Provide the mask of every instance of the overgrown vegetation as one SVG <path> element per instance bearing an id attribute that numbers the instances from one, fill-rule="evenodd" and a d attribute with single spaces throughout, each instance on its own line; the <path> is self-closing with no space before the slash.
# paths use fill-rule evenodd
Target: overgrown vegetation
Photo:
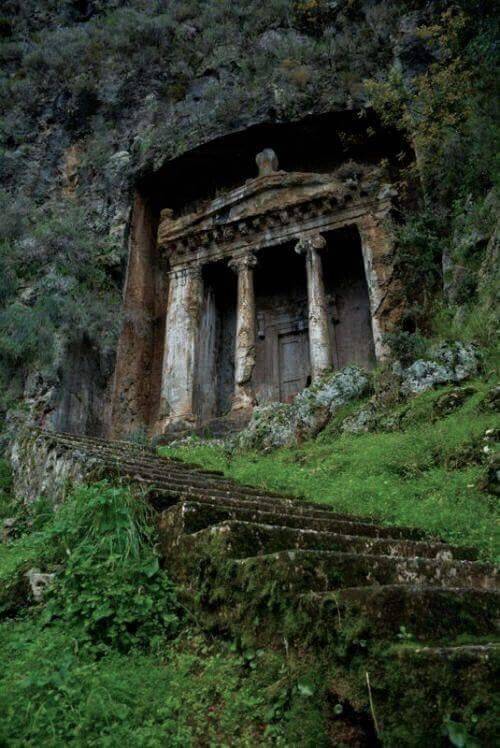
<path id="1" fill-rule="evenodd" d="M 412 300 L 402 321 L 402 331 L 416 333 L 414 345 L 418 345 L 419 333 L 454 339 L 471 340 L 490 350 L 497 345 L 498 316 L 495 308 L 498 278 L 497 251 L 492 243 L 498 219 L 498 195 L 499 175 L 497 155 L 500 141 L 497 112 L 498 91 L 497 60 L 498 19 L 493 3 L 465 0 L 450 4 L 444 3 L 435 15 L 422 19 L 415 27 L 412 42 L 428 59 L 411 77 L 404 66 L 404 55 L 396 61 L 383 78 L 373 78 L 366 83 L 376 109 L 386 123 L 401 128 L 414 146 L 417 162 L 410 168 L 409 181 L 417 177 L 423 191 L 418 207 L 405 213 L 399 235 L 398 269 L 405 297 Z M 407 341 L 403 333 L 390 339 L 396 354 Z"/>
<path id="2" fill-rule="evenodd" d="M 471 394 L 460 407 L 446 415 L 441 409 L 444 395 L 453 389 L 447 388 L 421 394 L 404 404 L 389 408 L 381 414 L 376 430 L 358 434 L 342 433 L 340 426 L 346 417 L 361 408 L 359 404 L 350 405 L 337 414 L 330 425 L 320 436 L 293 449 L 280 449 L 268 454 L 253 452 L 232 453 L 221 447 L 193 444 L 177 448 L 161 447 L 160 452 L 223 471 L 241 481 L 331 504 L 338 511 L 379 518 L 386 522 L 421 527 L 453 543 L 478 546 L 486 558 L 500 554 L 499 538 L 492 517 L 496 513 L 497 497 L 481 490 L 485 472 L 484 436 L 487 430 L 496 427 L 497 413 L 481 408 L 489 385 L 476 380 Z"/>
<path id="3" fill-rule="evenodd" d="M 64 366 L 67 349 L 84 341 L 103 359 L 113 355 L 120 318 L 118 311 L 125 261 L 130 188 L 136 179 L 201 141 L 267 118 L 288 121 L 308 113 L 373 105 L 385 124 L 400 127 L 415 149 L 417 163 L 401 180 L 402 193 L 418 179 L 421 191 L 399 217 L 397 270 L 407 310 L 400 326 L 388 340 L 395 356 L 405 364 L 426 353 L 429 338 L 472 340 L 484 349 L 486 375 L 495 370 L 497 250 L 492 240 L 498 211 L 496 9 L 491 0 L 457 0 L 453 3 L 298 0 L 115 0 L 5 1 L 0 14 L 0 172 L 5 190 L 0 194 L 0 419 L 28 394 L 49 396 Z M 275 649 L 253 649 L 203 632 L 159 561 L 150 510 L 122 486 L 103 483 L 78 489 L 56 515 L 43 500 L 23 512 L 12 500 L 8 464 L 0 460 L 0 519 L 14 518 L 10 540 L 0 546 L 0 744 L 9 746 L 116 745 L 148 746 L 235 745 L 322 746 L 352 738 L 352 724 L 362 716 L 374 736 L 366 689 L 366 646 L 356 622 L 346 633 L 344 669 L 289 651 L 286 639 Z M 498 557 L 497 498 L 487 484 L 487 456 L 497 427 L 495 410 L 485 405 L 491 380 L 475 381 L 464 399 L 453 400 L 451 387 L 383 408 L 366 433 L 345 433 L 341 424 L 367 403 L 345 406 L 318 439 L 268 455 L 193 445 L 162 452 L 219 469 L 246 482 L 328 502 L 338 510 L 422 528 L 454 543 L 478 546 L 484 559 Z M 400 665 L 414 645 L 407 630 L 394 643 L 394 662 L 373 649 L 370 665 L 375 703 L 384 698 L 394 726 L 386 745 L 432 744 L 436 732 L 426 733 L 427 706 L 440 700 L 450 671 L 437 669 L 428 693 L 421 694 L 421 671 Z M 442 737 L 454 745 L 477 745 L 477 732 L 492 735 L 487 694 L 475 694 L 467 705 L 446 702 Z M 31 568 L 56 575 L 40 603 L 34 604 L 25 575 Z M 331 724 L 347 715 L 347 733 L 335 733 Z M 414 716 L 410 725 L 400 723 L 401 709 Z"/>
<path id="4" fill-rule="evenodd" d="M 177 593 L 164 570 L 160 569 L 155 548 L 155 527 L 148 508 L 124 488 L 104 482 L 77 489 L 56 515 L 42 503 L 18 518 L 18 538 L 0 546 L 0 655 L 3 665 L 0 675 L 0 742 L 8 746 L 86 744 L 147 746 L 221 744 L 230 739 L 231 744 L 327 745 L 322 690 L 314 683 L 318 676 L 307 671 L 311 666 L 269 651 L 243 651 L 234 643 L 206 637 L 179 602 Z M 33 567 L 56 574 L 41 603 L 33 605 L 25 575 Z"/>
<path id="5" fill-rule="evenodd" d="M 242 2 L 191 0 L 52 2 L 7 0 L 0 16 L 0 171 L 4 188 L 0 201 L 0 414 L 19 402 L 30 376 L 55 388 L 71 342 L 88 340 L 101 357 L 114 351 L 119 318 L 117 312 L 125 262 L 130 188 L 137 178 L 201 141 L 269 117 L 287 121 L 311 112 L 373 105 L 388 124 L 399 126 L 415 146 L 423 192 L 418 212 L 401 216 L 399 267 L 403 291 L 412 290 L 401 332 L 390 339 L 395 352 L 412 357 L 420 340 L 407 334 L 464 336 L 489 345 L 495 320 L 492 304 L 493 280 L 486 245 L 494 223 L 497 131 L 495 124 L 495 5 L 487 0 L 461 0 L 429 4 L 416 0 L 394 3 L 348 0 L 333 3 L 322 0 L 257 0 Z M 444 306 L 439 305 L 443 260 L 448 287 Z M 438 304 L 440 324 L 428 325 Z M 422 299 L 414 299 L 416 287 L 422 291 Z"/>
<path id="6" fill-rule="evenodd" d="M 126 228 L 131 185 L 140 176 L 201 141 L 261 118 L 270 108 L 282 117 L 296 117 L 314 107 L 323 112 L 330 107 L 332 94 L 346 98 L 354 87 L 361 96 L 361 80 L 370 73 L 371 64 L 390 59 L 390 30 L 397 22 L 397 13 L 383 7 L 364 13 L 361 2 L 336 4 L 325 14 L 328 3 L 307 3 L 278 0 L 231 1 L 177 0 L 92 2 L 33 0 L 10 2 L 3 3 L 0 19 L 0 172 L 5 191 L 0 198 L 0 378 L 4 410 L 19 398 L 28 372 L 48 364 L 57 369 L 66 344 L 85 335 L 101 350 L 115 341 L 117 306 L 126 255 Z"/>

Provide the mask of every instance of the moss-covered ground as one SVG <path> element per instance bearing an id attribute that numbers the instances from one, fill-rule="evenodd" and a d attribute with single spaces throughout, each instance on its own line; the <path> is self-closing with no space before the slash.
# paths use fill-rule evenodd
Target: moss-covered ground
<path id="1" fill-rule="evenodd" d="M 327 714 L 319 672 L 313 672 L 311 662 L 280 651 L 245 648 L 232 639 L 217 638 L 205 633 L 177 599 L 177 592 L 158 563 L 155 523 L 147 508 L 125 489 L 105 482 L 78 489 L 55 515 L 42 506 L 17 514 L 16 537 L 0 546 L 0 746 L 182 746 L 327 745 Z M 56 582 L 38 605 L 30 597 L 25 573 L 33 567 L 56 574 Z M 9 496 L 8 474 L 4 464 L 0 465 L 6 479 L 0 494 L 0 517 L 13 516 L 17 511 Z"/>
<path id="2" fill-rule="evenodd" d="M 481 380 L 471 384 L 471 394 L 462 404 L 447 415 L 442 413 L 444 396 L 453 391 L 452 386 L 424 393 L 385 412 L 376 431 L 357 434 L 341 433 L 340 424 L 359 404 L 343 410 L 321 435 L 294 448 L 285 448 L 264 454 L 255 452 L 231 453 L 222 447 L 193 442 L 186 446 L 160 448 L 160 453 L 224 471 L 227 475 L 247 483 L 326 503 L 343 512 L 378 518 L 385 522 L 420 527 L 455 544 L 476 545 L 484 558 L 497 557 L 500 551 L 498 528 L 498 498 L 482 489 L 485 472 L 484 432 L 498 426 L 498 415 L 485 405 L 485 398 L 491 386 Z"/>
<path id="3" fill-rule="evenodd" d="M 185 598 L 158 562 L 156 527 L 151 511 L 122 487 L 103 482 L 77 489 L 55 515 L 45 503 L 23 512 L 11 501 L 8 468 L 0 463 L 0 518 L 17 515 L 15 536 L 0 548 L 0 746 L 122 745 L 139 746 L 306 746 L 351 745 L 418 746 L 442 739 L 467 740 L 463 745 L 489 745 L 494 731 L 492 702 L 493 663 L 429 663 L 418 654 L 412 632 L 402 631 L 386 641 L 370 640 L 366 622 L 357 618 L 343 622 L 341 636 L 335 636 L 332 626 L 314 629 L 325 636 L 320 648 L 299 645 L 284 633 L 260 645 L 254 619 L 246 636 L 205 630 L 197 615 L 183 606 Z M 443 388 L 379 412 L 376 431 L 354 435 L 343 433 L 340 425 L 360 404 L 342 412 L 316 440 L 268 454 L 238 453 L 201 444 L 161 450 L 165 453 L 214 467 L 247 482 L 326 502 L 340 510 L 421 527 L 457 543 L 477 545 L 485 558 L 496 555 L 495 496 L 484 491 L 486 431 L 495 428 L 495 415 L 488 401 L 489 383 L 476 381 L 462 398 L 448 397 L 454 388 Z M 56 582 L 39 605 L 29 599 L 25 574 L 32 566 L 56 574 Z M 467 636 L 464 643 L 482 643 L 481 637 Z M 302 621 L 286 620 L 292 633 Z M 370 679 L 373 704 L 369 701 L 366 672 Z"/>

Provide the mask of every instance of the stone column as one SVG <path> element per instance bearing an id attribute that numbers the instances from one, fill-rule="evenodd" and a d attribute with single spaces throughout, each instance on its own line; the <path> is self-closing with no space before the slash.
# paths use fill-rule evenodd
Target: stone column
<path id="1" fill-rule="evenodd" d="M 304 236 L 300 238 L 296 246 L 296 251 L 300 254 L 304 253 L 306 257 L 307 285 L 308 293 L 308 309 L 311 373 L 313 380 L 332 367 L 332 354 L 328 318 L 328 310 L 323 278 L 322 262 L 319 251 L 326 246 L 326 240 L 319 233 L 311 236 Z"/>
<path id="2" fill-rule="evenodd" d="M 162 375 L 161 412 L 162 427 L 166 427 L 174 423 L 193 425 L 196 420 L 195 404 L 194 400 L 195 390 L 196 367 L 200 320 L 203 300 L 203 284 L 200 266 L 189 266 L 175 269 L 170 276 L 166 325 L 164 363 Z"/>
<path id="3" fill-rule="evenodd" d="M 238 274 L 237 316 L 235 350 L 235 386 L 233 402 L 233 410 L 243 409 L 252 407 L 255 402 L 253 388 L 252 377 L 255 365 L 256 317 L 254 286 L 254 275 L 253 270 L 256 265 L 257 261 L 253 253 L 249 252 L 230 261 L 229 266 Z"/>

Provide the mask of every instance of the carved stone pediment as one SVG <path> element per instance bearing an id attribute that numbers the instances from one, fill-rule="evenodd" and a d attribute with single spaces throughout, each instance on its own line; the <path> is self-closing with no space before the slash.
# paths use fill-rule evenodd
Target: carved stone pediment
<path id="1" fill-rule="evenodd" d="M 158 234 L 158 244 L 174 263 L 189 261 L 190 257 L 200 259 L 204 256 L 208 259 L 216 252 L 224 254 L 225 249 L 233 251 L 246 247 L 260 248 L 264 242 L 271 244 L 286 236 L 290 228 L 307 226 L 321 216 L 326 217 L 356 204 L 365 204 L 376 199 L 381 185 L 381 170 L 359 166 L 357 179 L 342 179 L 335 173 L 326 174 L 277 171 L 249 180 L 243 185 L 207 202 L 196 211 L 177 218 L 167 209 L 162 211 Z"/>

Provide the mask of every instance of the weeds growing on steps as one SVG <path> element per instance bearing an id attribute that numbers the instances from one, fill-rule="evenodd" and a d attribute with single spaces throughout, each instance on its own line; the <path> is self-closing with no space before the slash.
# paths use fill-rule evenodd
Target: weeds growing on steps
<path id="1" fill-rule="evenodd" d="M 167 573 L 159 567 L 155 546 L 156 530 L 150 510 L 124 488 L 103 482 L 77 489 L 55 515 L 43 500 L 17 521 L 19 536 L 0 548 L 0 745 L 16 746 L 115 745 L 164 747 L 168 746 L 221 745 L 231 735 L 231 745 L 327 745 L 327 730 L 318 673 L 307 674 L 308 665 L 274 652 L 244 650 L 230 642 L 209 638 L 194 629 L 183 615 Z M 55 581 L 40 604 L 27 607 L 26 571 L 33 566 L 56 574 Z M 7 490 L 0 503 L 3 516 L 11 516 L 12 506 Z"/>
<path id="2" fill-rule="evenodd" d="M 55 513 L 45 512 L 42 519 L 35 516 L 32 521 L 42 527 L 15 543 L 14 563 L 9 564 L 9 547 L 2 549 L 7 569 L 4 592 L 0 594 L 0 604 L 5 611 L 15 608 L 16 600 L 11 598 L 23 594 L 23 581 L 29 568 L 38 566 L 47 572 L 56 572 L 54 584 L 47 590 L 47 600 L 40 621 L 44 625 L 50 622 L 60 622 L 73 627 L 79 643 L 105 650 L 109 645 L 124 652 L 138 646 L 150 650 L 158 639 L 175 633 L 179 623 L 178 608 L 173 587 L 165 572 L 160 569 L 158 556 L 154 547 L 154 526 L 149 517 L 149 508 L 123 488 L 103 482 L 76 489 L 69 500 Z"/>
<path id="3" fill-rule="evenodd" d="M 402 404 L 387 410 L 373 431 L 355 434 L 341 432 L 341 424 L 359 405 L 347 406 L 318 438 L 303 443 L 297 448 L 283 448 L 269 453 L 243 451 L 230 454 L 223 447 L 192 444 L 174 449 L 162 446 L 160 454 L 170 455 L 214 469 L 221 469 L 229 476 L 250 484 L 329 504 L 337 511 L 376 518 L 387 523 L 419 527 L 454 544 L 477 546 L 484 558 L 495 558 L 500 552 L 500 544 L 495 519 L 498 509 L 497 497 L 480 489 L 485 472 L 484 436 L 487 430 L 497 428 L 498 415 L 483 406 L 489 385 L 483 381 L 474 381 L 468 398 L 448 415 L 443 416 L 439 409 L 442 397 L 453 390 L 451 386 L 424 393 Z"/>

